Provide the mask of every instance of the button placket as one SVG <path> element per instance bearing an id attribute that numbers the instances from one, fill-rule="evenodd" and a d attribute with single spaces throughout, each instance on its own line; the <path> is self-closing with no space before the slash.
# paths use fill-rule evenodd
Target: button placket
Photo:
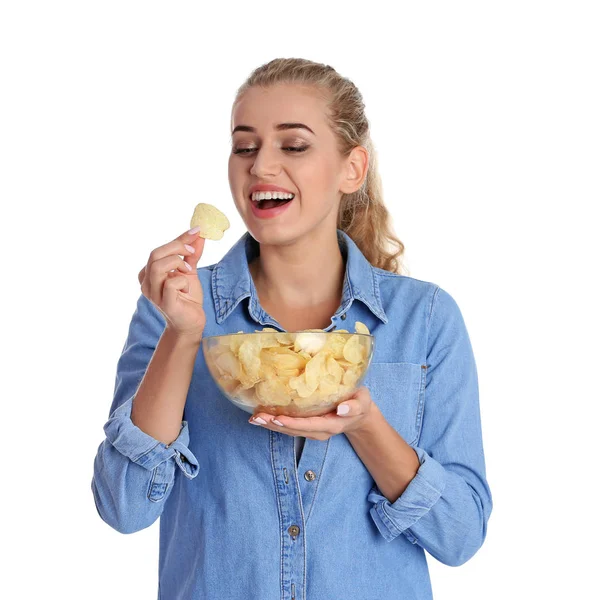
<path id="1" fill-rule="evenodd" d="M 293 441 L 290 437 L 279 432 L 269 431 L 271 446 L 271 454 L 275 480 L 275 484 L 281 528 L 281 565 L 280 578 L 282 593 L 281 598 L 290 598 L 290 589 L 293 582 L 301 582 L 302 590 L 305 586 L 304 529 L 304 503 L 301 498 L 301 493 L 296 464 Z M 303 469 L 300 476 L 303 482 Z"/>

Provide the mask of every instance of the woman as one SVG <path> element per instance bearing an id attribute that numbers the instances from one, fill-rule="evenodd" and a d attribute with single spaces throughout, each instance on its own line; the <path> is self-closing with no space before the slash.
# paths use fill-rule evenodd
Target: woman
<path id="1" fill-rule="evenodd" d="M 99 515 L 118 531 L 130 533 L 149 526 L 160 517 L 160 600 L 220 598 L 276 599 L 424 599 L 433 597 L 424 550 L 447 565 L 461 565 L 483 544 L 492 504 L 486 477 L 481 434 L 476 365 L 462 315 L 454 299 L 438 285 L 399 274 L 403 245 L 390 231 L 361 95 L 355 86 L 330 67 L 300 59 L 277 59 L 255 70 L 239 91 L 232 110 L 232 149 L 228 170 L 232 197 L 248 231 L 216 265 L 197 267 L 205 242 L 193 230 L 154 250 L 140 273 L 141 292 L 118 365 L 114 400 L 95 462 L 92 487 Z M 263 411 L 249 418 L 220 395 L 199 352 L 201 337 L 273 327 L 280 331 L 343 328 L 353 331 L 356 320 L 365 323 L 375 338 L 375 354 L 362 386 L 333 413 L 320 417 L 274 419 Z M 294 198 L 259 203 L 252 191 L 281 188 Z M 394 255 L 387 249 L 388 241 L 399 248 Z"/>

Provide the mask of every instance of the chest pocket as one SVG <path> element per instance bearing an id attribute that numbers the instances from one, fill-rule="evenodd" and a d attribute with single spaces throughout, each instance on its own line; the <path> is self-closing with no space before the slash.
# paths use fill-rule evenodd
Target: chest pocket
<path id="1" fill-rule="evenodd" d="M 426 365 L 402 362 L 392 363 L 387 362 L 377 363 L 372 362 L 361 385 L 366 386 L 369 390 L 372 398 L 388 422 L 404 439 L 410 446 L 417 443 L 421 429 L 424 406 L 426 371 Z"/>

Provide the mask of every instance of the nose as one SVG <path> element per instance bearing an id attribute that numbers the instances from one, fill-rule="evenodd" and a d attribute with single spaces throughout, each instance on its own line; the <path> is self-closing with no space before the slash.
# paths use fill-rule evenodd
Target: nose
<path id="1" fill-rule="evenodd" d="M 264 179 L 265 175 L 275 175 L 281 170 L 277 160 L 277 155 L 271 146 L 265 149 L 257 149 L 256 156 L 251 168 L 251 174 L 261 179 Z"/>

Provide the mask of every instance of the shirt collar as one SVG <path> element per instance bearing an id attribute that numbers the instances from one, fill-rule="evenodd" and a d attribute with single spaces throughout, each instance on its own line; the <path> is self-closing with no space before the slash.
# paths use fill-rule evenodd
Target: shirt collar
<path id="1" fill-rule="evenodd" d="M 264 311 L 259 303 L 254 284 L 247 264 L 259 253 L 259 244 L 247 231 L 212 269 L 212 290 L 217 324 L 221 324 L 243 299 L 250 297 L 248 308 L 252 317 L 260 321 Z M 379 318 L 386 324 L 388 320 L 383 308 L 375 269 L 362 253 L 352 239 L 344 231 L 337 229 L 338 243 L 346 264 L 341 306 L 338 310 L 337 316 L 345 312 L 356 298 L 363 303 Z"/>

